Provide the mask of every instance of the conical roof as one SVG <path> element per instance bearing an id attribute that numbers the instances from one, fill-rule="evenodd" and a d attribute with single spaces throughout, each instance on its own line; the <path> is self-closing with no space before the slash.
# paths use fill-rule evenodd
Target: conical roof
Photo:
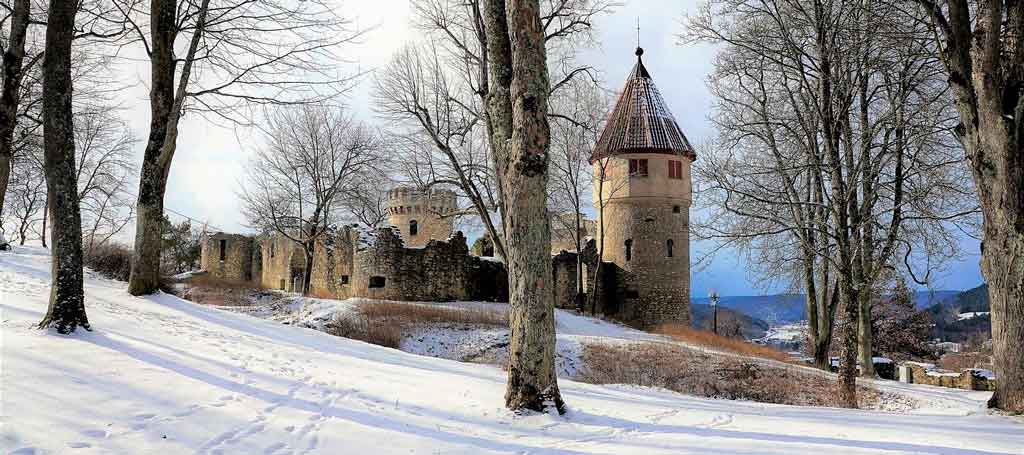
<path id="1" fill-rule="evenodd" d="M 672 115 L 652 80 L 642 61 L 643 48 L 636 48 L 637 62 L 630 74 L 591 156 L 591 162 L 607 157 L 630 153 L 656 153 L 685 156 L 692 160 L 696 159 L 696 154 Z"/>

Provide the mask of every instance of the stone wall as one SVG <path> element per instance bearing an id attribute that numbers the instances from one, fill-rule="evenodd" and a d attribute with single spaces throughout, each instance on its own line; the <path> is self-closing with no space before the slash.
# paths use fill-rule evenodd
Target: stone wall
<path id="1" fill-rule="evenodd" d="M 461 232 L 455 232 L 448 241 L 432 240 L 421 248 L 406 248 L 397 230 L 387 228 L 378 230 L 372 244 L 354 253 L 352 284 L 352 295 L 377 299 L 420 301 L 482 300 L 495 301 L 507 300 L 507 275 L 500 263 L 470 256 L 465 238 Z"/>
<path id="2" fill-rule="evenodd" d="M 407 247 L 422 247 L 432 240 L 446 240 L 452 234 L 454 217 L 449 216 L 457 210 L 455 192 L 444 190 L 433 190 L 423 191 L 415 188 L 399 187 L 388 192 L 388 221 L 393 227 L 397 228 Z"/>
<path id="3" fill-rule="evenodd" d="M 940 370 L 933 364 L 914 362 L 904 362 L 901 366 L 900 380 L 904 382 L 969 390 L 990 391 L 995 389 L 995 380 L 981 370 L 971 369 L 965 369 L 958 373 Z"/>
<path id="4" fill-rule="evenodd" d="M 218 232 L 204 237 L 201 246 L 200 268 L 208 272 L 209 276 L 226 281 L 243 282 L 252 281 L 252 264 L 254 239 L 248 236 Z"/>
<path id="5" fill-rule="evenodd" d="M 575 299 L 577 291 L 577 285 L 578 275 L 577 270 L 578 254 L 573 252 L 562 251 L 552 257 L 553 285 L 555 296 L 555 307 L 565 309 L 576 309 L 577 303 Z"/>

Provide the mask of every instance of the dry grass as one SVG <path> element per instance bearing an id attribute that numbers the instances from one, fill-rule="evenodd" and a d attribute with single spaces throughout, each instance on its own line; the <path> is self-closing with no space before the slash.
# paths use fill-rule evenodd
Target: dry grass
<path id="1" fill-rule="evenodd" d="M 383 301 L 361 302 L 356 313 L 340 315 L 325 326 L 325 331 L 334 335 L 358 340 L 395 349 L 399 348 L 402 335 L 418 325 L 425 324 L 451 324 L 481 326 L 507 326 L 507 311 L 475 307 L 453 307 Z"/>
<path id="2" fill-rule="evenodd" d="M 576 380 L 597 384 L 627 384 L 663 388 L 685 394 L 724 399 L 738 399 L 769 403 L 809 406 L 836 406 L 836 383 L 830 377 L 789 367 L 768 365 L 755 360 L 707 354 L 673 344 L 648 342 L 618 345 L 590 344 L 585 346 L 583 356 L 585 369 Z M 858 395 L 861 407 L 873 407 L 880 401 L 880 394 L 873 389 L 859 388 Z"/>
<path id="3" fill-rule="evenodd" d="M 194 302 L 207 305 L 228 306 L 243 306 L 252 304 L 254 297 L 264 293 L 265 289 L 255 283 L 220 279 L 206 275 L 197 275 L 192 277 L 187 281 L 185 290 L 181 293 L 181 297 Z"/>
<path id="4" fill-rule="evenodd" d="M 793 359 L 788 355 L 770 347 L 755 344 L 738 339 L 721 336 L 709 331 L 695 329 L 681 324 L 665 324 L 655 328 L 651 332 L 665 335 L 677 341 L 747 356 L 762 358 L 784 362 L 793 363 Z"/>
<path id="5" fill-rule="evenodd" d="M 395 324 L 379 324 L 363 314 L 350 314 L 343 317 L 336 317 L 324 326 L 325 332 L 336 336 L 363 341 L 372 344 L 397 349 L 399 348 L 402 335 L 402 326 Z"/>
<path id="6" fill-rule="evenodd" d="M 434 305 L 414 304 L 396 302 L 379 301 L 360 304 L 359 311 L 374 321 L 393 321 L 405 325 L 429 323 L 448 323 L 493 326 L 508 326 L 507 311 L 477 307 L 455 307 Z"/>

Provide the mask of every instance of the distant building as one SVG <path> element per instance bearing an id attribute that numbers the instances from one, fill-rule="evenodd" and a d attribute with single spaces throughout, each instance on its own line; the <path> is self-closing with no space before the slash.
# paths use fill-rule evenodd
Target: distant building
<path id="1" fill-rule="evenodd" d="M 454 219 L 454 214 L 457 210 L 455 193 L 449 190 L 434 189 L 428 190 L 422 190 L 411 187 L 398 187 L 388 192 L 388 222 L 399 230 L 406 246 L 411 247 L 423 247 L 431 240 L 447 240 L 453 231 Z"/>

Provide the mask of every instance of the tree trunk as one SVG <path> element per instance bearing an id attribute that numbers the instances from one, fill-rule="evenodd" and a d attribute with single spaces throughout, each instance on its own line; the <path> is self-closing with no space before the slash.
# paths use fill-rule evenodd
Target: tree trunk
<path id="1" fill-rule="evenodd" d="M 1024 348 L 1024 294 L 1024 234 L 1021 227 L 1014 228 L 992 224 L 986 218 L 984 234 L 982 269 L 987 281 L 990 304 L 994 361 L 997 388 L 991 400 L 992 405 L 1011 412 L 1024 413 Z"/>
<path id="2" fill-rule="evenodd" d="M 48 222 L 51 212 L 49 209 L 52 199 L 52 193 L 50 192 L 48 187 L 46 194 L 45 203 L 45 208 L 43 212 L 43 216 L 41 224 L 40 236 L 39 238 L 42 247 L 47 248 L 48 246 L 47 238 Z"/>
<path id="3" fill-rule="evenodd" d="M 44 164 L 48 190 L 52 195 L 48 207 L 52 214 L 52 276 L 51 293 L 48 311 L 39 325 L 40 329 L 54 326 L 60 334 L 72 333 L 78 325 L 90 330 L 84 306 L 81 224 L 77 189 L 72 104 L 71 48 L 78 2 L 73 0 L 51 0 L 46 35 L 43 87 Z"/>
<path id="4" fill-rule="evenodd" d="M 856 386 L 858 345 L 857 340 L 857 324 L 859 309 L 857 301 L 857 292 L 849 285 L 850 280 L 840 279 L 842 288 L 841 295 L 842 300 L 841 305 L 840 339 L 841 347 L 838 376 L 838 395 L 837 406 L 851 408 L 857 408 Z"/>
<path id="5" fill-rule="evenodd" d="M 498 156 L 505 168 L 501 176 L 505 197 L 505 232 L 510 285 L 510 323 L 509 370 L 505 404 L 509 409 L 541 411 L 552 408 L 564 414 L 564 405 L 558 388 L 554 362 L 555 329 L 550 251 L 550 223 L 547 214 L 547 199 L 550 131 L 546 113 L 549 84 L 546 65 L 545 37 L 541 25 L 538 0 L 508 0 L 507 5 L 507 25 L 512 54 L 512 82 L 510 88 L 513 126 L 511 138 L 503 156 Z"/>
<path id="6" fill-rule="evenodd" d="M 871 310 L 870 297 L 867 292 L 862 292 L 858 299 L 858 315 L 857 319 L 858 345 L 858 356 L 861 369 L 860 374 L 864 377 L 873 378 L 875 374 L 873 363 L 873 339 L 871 319 Z"/>
<path id="7" fill-rule="evenodd" d="M 14 0 L 10 18 L 11 28 L 6 51 L 3 57 L 3 86 L 0 95 L 0 215 L 2 215 L 7 191 L 14 148 L 13 143 L 13 138 L 17 123 L 17 113 L 20 101 L 21 85 L 23 78 L 23 68 L 27 30 L 29 24 L 31 4 L 29 0 Z"/>
<path id="8" fill-rule="evenodd" d="M 153 0 L 151 4 L 152 25 L 151 76 L 150 96 L 151 116 L 150 131 L 144 154 L 136 211 L 136 232 L 128 291 L 133 295 L 151 294 L 159 290 L 160 284 L 159 274 L 164 195 L 170 167 L 170 160 L 162 160 L 162 153 L 167 141 L 169 122 L 175 101 L 174 78 L 176 65 L 173 46 L 176 33 L 176 0 Z"/>

